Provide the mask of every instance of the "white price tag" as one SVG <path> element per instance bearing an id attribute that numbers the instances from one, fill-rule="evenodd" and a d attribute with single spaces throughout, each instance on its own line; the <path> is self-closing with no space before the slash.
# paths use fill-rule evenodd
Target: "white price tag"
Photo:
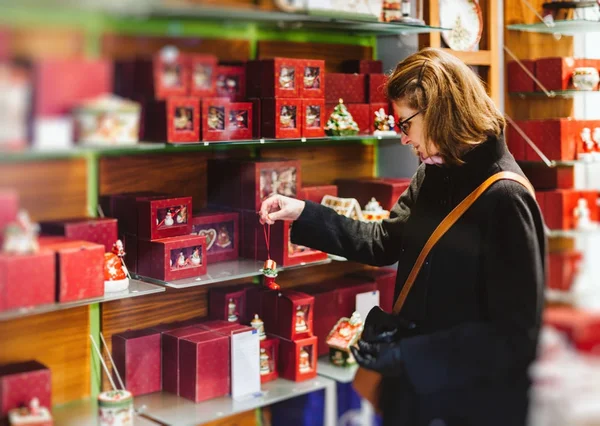
<path id="1" fill-rule="evenodd" d="M 240 400 L 244 399 L 250 395 L 260 392 L 260 370 L 259 359 L 260 349 L 259 336 L 257 330 L 254 330 L 231 335 L 231 390 L 232 398 Z"/>
<path id="2" fill-rule="evenodd" d="M 380 294 L 379 290 L 375 290 L 370 292 L 362 293 L 356 295 L 356 311 L 358 311 L 363 321 L 365 320 L 367 315 L 372 308 L 379 305 L 380 301 Z"/>

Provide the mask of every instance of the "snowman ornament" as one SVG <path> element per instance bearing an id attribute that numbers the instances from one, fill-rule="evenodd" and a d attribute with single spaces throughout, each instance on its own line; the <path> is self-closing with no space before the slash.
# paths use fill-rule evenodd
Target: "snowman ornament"
<path id="1" fill-rule="evenodd" d="M 197 248 L 195 248 L 192 255 L 191 260 L 192 264 L 195 266 L 201 265 L 200 264 L 201 260 L 199 254 L 199 249 Z"/>
<path id="2" fill-rule="evenodd" d="M 180 252 L 180 253 L 177 260 L 177 266 L 180 267 L 184 267 L 186 263 L 184 254 L 182 253 L 184 252 Z"/>
<path id="3" fill-rule="evenodd" d="M 168 212 L 167 210 L 166 216 L 164 222 L 165 226 L 172 226 L 174 223 L 172 212 L 169 210 Z"/>

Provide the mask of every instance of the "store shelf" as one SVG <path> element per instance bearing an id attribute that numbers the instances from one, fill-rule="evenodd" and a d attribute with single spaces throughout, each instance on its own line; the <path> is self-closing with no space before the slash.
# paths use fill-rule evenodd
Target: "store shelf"
<path id="1" fill-rule="evenodd" d="M 509 96 L 514 97 L 523 98 L 546 98 L 569 99 L 578 96 L 594 94 L 599 94 L 600 91 L 596 90 L 593 91 L 577 90 L 551 91 L 547 94 L 539 91 L 533 92 L 509 92 Z"/>
<path id="2" fill-rule="evenodd" d="M 328 356 L 323 356 L 318 359 L 318 365 L 317 370 L 319 375 L 333 380 L 340 383 L 351 383 L 353 380 L 355 375 L 358 368 L 358 365 L 351 366 L 347 367 L 338 367 L 331 363 Z"/>
<path id="3" fill-rule="evenodd" d="M 386 136 L 359 135 L 355 136 L 288 139 L 261 139 L 190 143 L 182 143 L 178 144 L 141 142 L 135 145 L 103 147 L 98 146 L 92 147 L 79 146 L 66 149 L 31 149 L 20 151 L 0 152 L 0 162 L 13 162 L 47 160 L 71 158 L 84 158 L 91 155 L 104 156 L 123 156 L 166 153 L 178 153 L 214 150 L 223 150 L 241 148 L 254 148 L 266 145 L 281 147 L 287 146 L 291 147 L 296 146 L 337 144 L 341 145 L 349 143 L 372 144 L 380 140 L 398 141 L 400 136 Z"/>
<path id="4" fill-rule="evenodd" d="M 227 417 L 242 412 L 270 405 L 331 386 L 333 382 L 329 379 L 324 377 L 317 378 L 302 382 L 296 382 L 280 379 L 262 385 L 262 393 L 243 400 L 234 400 L 230 397 L 223 397 L 199 403 L 196 403 L 169 393 L 162 392 L 136 397 L 134 402 L 137 410 L 152 419 L 171 425 L 196 425 Z"/>
<path id="5" fill-rule="evenodd" d="M 554 25 L 548 25 L 542 22 L 533 24 L 515 24 L 507 25 L 507 29 L 517 31 L 552 34 L 571 35 L 593 32 L 600 32 L 600 21 L 595 21 L 579 19 L 572 20 L 562 20 L 554 21 Z"/>
<path id="6" fill-rule="evenodd" d="M 207 273 L 201 276 L 172 281 L 164 281 L 153 278 L 137 275 L 137 279 L 162 286 L 178 289 L 212 284 L 240 279 L 258 276 L 262 275 L 261 269 L 265 262 L 243 259 L 221 262 L 207 265 Z M 332 262 L 331 258 L 322 261 L 305 263 L 298 265 L 287 267 L 279 267 L 277 272 L 305 267 L 324 265 Z"/>
<path id="7" fill-rule="evenodd" d="M 52 412 L 54 423 L 55 425 L 66 426 L 72 426 L 95 425 L 98 423 L 98 409 L 97 400 L 93 399 L 85 399 L 87 400 L 78 401 L 54 406 Z M 155 426 L 161 424 L 146 418 L 136 415 L 134 419 L 134 424 L 137 426 Z"/>
<path id="8" fill-rule="evenodd" d="M 591 228 L 587 229 L 568 229 L 562 230 L 558 229 L 548 230 L 548 236 L 552 238 L 552 237 L 557 238 L 563 237 L 572 238 L 585 237 L 592 236 L 600 234 L 600 223 L 594 222 Z"/>
<path id="9" fill-rule="evenodd" d="M 136 297 L 156 293 L 164 292 L 166 288 L 149 283 L 136 280 L 130 280 L 129 288 L 121 292 L 116 292 L 106 293 L 103 297 L 93 298 L 64 303 L 56 303 L 37 306 L 29 308 L 23 308 L 7 311 L 0 312 L 0 321 L 4 321 L 28 316 L 42 314 L 77 307 L 84 306 L 96 303 L 100 303 L 122 299 Z"/>

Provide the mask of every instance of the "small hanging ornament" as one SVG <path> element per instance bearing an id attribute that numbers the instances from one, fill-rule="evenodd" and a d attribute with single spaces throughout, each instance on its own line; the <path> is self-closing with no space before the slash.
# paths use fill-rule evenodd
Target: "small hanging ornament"
<path id="1" fill-rule="evenodd" d="M 281 287 L 274 281 L 277 276 L 277 265 L 275 261 L 270 258 L 270 225 L 264 224 L 264 233 L 267 250 L 267 259 L 264 263 L 263 267 L 261 270 L 264 276 L 264 285 L 273 290 L 277 290 Z"/>

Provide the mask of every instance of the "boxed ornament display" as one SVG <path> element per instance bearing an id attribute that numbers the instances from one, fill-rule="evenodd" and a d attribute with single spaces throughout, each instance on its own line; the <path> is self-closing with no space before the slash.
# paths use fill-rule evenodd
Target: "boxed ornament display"
<path id="1" fill-rule="evenodd" d="M 250 98 L 295 98 L 300 97 L 303 84 L 303 70 L 300 65 L 302 60 L 278 57 L 277 58 L 249 61 L 247 64 L 247 96 Z"/>
<path id="2" fill-rule="evenodd" d="M 272 381 L 278 378 L 278 368 L 277 370 L 279 354 L 279 339 L 274 337 L 269 337 L 260 341 L 260 372 L 261 384 Z"/>
<path id="3" fill-rule="evenodd" d="M 38 398 L 34 398 L 25 406 L 24 406 L 10 410 L 8 414 L 8 421 L 11 426 L 20 426 L 24 425 L 31 426 L 53 426 L 53 419 L 48 407 L 40 407 Z"/>
<path id="4" fill-rule="evenodd" d="M 263 317 L 265 326 L 269 333 L 278 336 L 291 340 L 296 340 L 307 336 L 311 336 L 313 332 L 314 297 L 305 293 L 291 290 L 281 290 L 271 292 L 265 294 L 265 305 L 270 308 L 263 311 Z"/>
<path id="5" fill-rule="evenodd" d="M 373 120 L 371 112 L 371 108 L 369 104 L 363 103 L 356 103 L 352 104 L 350 103 L 346 105 L 348 111 L 358 126 L 359 132 L 363 134 L 368 133 L 372 133 L 373 127 Z"/>
<path id="6" fill-rule="evenodd" d="M 337 366 L 344 367 L 357 364 L 349 348 L 356 345 L 362 333 L 363 327 L 363 321 L 359 313 L 355 311 L 350 318 L 342 317 L 331 330 L 326 339 L 326 343 L 329 347 L 329 359 L 331 363 Z"/>
<path id="7" fill-rule="evenodd" d="M 170 281 L 200 276 L 205 275 L 207 267 L 206 252 L 206 237 L 194 235 L 181 235 L 183 236 L 172 237 L 154 240 L 138 240 L 138 257 L 137 272 L 141 275 L 165 281 Z"/>
<path id="8" fill-rule="evenodd" d="M 36 397 L 39 401 L 40 405 L 44 407 L 51 407 L 52 403 L 51 372 L 49 368 L 37 361 L 24 361 L 0 366 L 0 419 L 5 418 L 10 410 L 29 405 L 30 401 Z"/>
<path id="9" fill-rule="evenodd" d="M 572 189 L 575 185 L 575 170 L 574 166 L 566 166 L 548 167 L 544 164 L 530 163 L 524 163 L 519 165 L 530 182 L 536 190 L 563 189 Z"/>
<path id="10" fill-rule="evenodd" d="M 520 65 L 515 60 L 507 63 L 507 74 L 511 77 L 507 79 L 508 91 L 511 92 L 522 92 L 526 93 L 535 91 L 535 83 L 532 77 L 526 73 Z M 535 75 L 535 60 L 521 59 L 520 62 L 532 75 Z"/>
<path id="11" fill-rule="evenodd" d="M 171 46 L 167 46 L 153 56 L 152 60 L 142 59 L 135 60 L 134 75 L 134 83 L 135 87 L 134 92 L 135 97 L 143 99 L 150 99 L 165 100 L 170 97 L 185 96 L 189 94 L 190 72 L 190 68 L 188 65 L 188 58 L 186 54 L 179 52 L 177 48 Z"/>
<path id="12" fill-rule="evenodd" d="M 189 65 L 190 69 L 190 76 L 189 91 L 190 95 L 201 98 L 208 97 L 214 97 L 216 93 L 216 78 L 217 74 L 216 69 L 218 60 L 214 55 L 192 54 L 188 54 Z"/>
<path id="13" fill-rule="evenodd" d="M 325 105 L 323 99 L 303 99 L 302 102 L 303 117 L 304 117 L 302 129 L 302 137 L 322 137 L 325 135 L 324 128 L 326 119 L 325 116 Z"/>
<path id="14" fill-rule="evenodd" d="M 216 67 L 216 96 L 227 98 L 232 102 L 239 102 L 244 100 L 246 96 L 246 71 L 244 65 L 236 66 L 224 66 L 220 65 Z"/>
<path id="15" fill-rule="evenodd" d="M 110 252 L 115 242 L 118 238 L 117 219 L 111 218 L 78 218 L 44 222 L 40 222 L 41 232 L 48 235 L 61 235 L 70 239 L 81 240 L 103 245 L 106 252 Z"/>
<path id="16" fill-rule="evenodd" d="M 282 98 L 274 99 L 261 99 L 261 137 L 283 139 L 288 138 L 292 139 L 301 137 L 304 112 L 302 109 L 302 99 L 298 98 Z"/>
<path id="17" fill-rule="evenodd" d="M 557 252 L 550 252 L 548 255 L 548 276 L 547 287 L 551 289 L 567 292 L 571 290 L 573 283 L 579 272 L 583 256 L 582 252 L 575 250 L 564 250 Z"/>
<path id="18" fill-rule="evenodd" d="M 339 179 L 335 181 L 338 187 L 338 196 L 344 198 L 355 198 L 363 208 L 372 198 L 376 199 L 384 209 L 389 211 L 395 206 L 403 192 L 407 189 L 410 184 L 410 178 L 360 178 L 358 179 Z"/>
<path id="19" fill-rule="evenodd" d="M 220 97 L 214 98 L 206 98 L 202 99 L 202 141 L 219 141 L 228 140 L 229 131 L 228 126 L 230 115 L 230 101 L 228 98 Z"/>
<path id="20" fill-rule="evenodd" d="M 387 82 L 388 77 L 384 74 L 368 74 L 365 76 L 366 90 L 366 101 L 369 103 L 381 103 L 388 104 L 388 100 L 386 96 L 385 90 L 385 86 Z"/>
<path id="21" fill-rule="evenodd" d="M 137 201 L 139 201 L 156 198 L 166 198 L 166 194 L 149 191 L 141 191 L 137 192 L 121 193 L 100 196 L 99 203 L 102 211 L 106 217 L 117 218 L 118 231 L 119 235 L 129 234 L 137 236 L 138 231 L 137 222 L 138 224 Z"/>
<path id="22" fill-rule="evenodd" d="M 284 379 L 295 381 L 302 381 L 311 379 L 317 376 L 317 336 L 311 336 L 294 340 L 290 340 L 283 338 L 279 338 L 279 358 L 278 360 L 279 374 Z"/>
<path id="23" fill-rule="evenodd" d="M 123 332 L 112 336 L 112 357 L 127 390 L 135 396 L 160 391 L 162 387 L 161 352 L 161 334 L 151 329 L 143 329 Z"/>
<path id="24" fill-rule="evenodd" d="M 144 140 L 150 141 L 176 143 L 184 143 L 199 142 L 200 138 L 200 102 L 198 98 L 192 97 L 170 97 L 163 101 L 149 101 L 144 104 L 144 129 L 143 136 Z"/>
<path id="25" fill-rule="evenodd" d="M 535 76 L 544 86 L 548 90 L 567 90 L 572 88 L 572 77 L 575 68 L 583 66 L 583 60 L 570 57 L 547 57 L 545 58 L 540 58 L 535 61 Z M 542 91 L 542 88 L 535 84 L 535 91 Z"/>
<path id="26" fill-rule="evenodd" d="M 363 293 L 372 292 L 377 290 L 377 283 L 373 280 L 367 282 L 365 277 L 351 276 L 345 276 L 341 278 L 333 281 L 338 288 L 339 306 L 341 316 L 349 318 L 356 309 L 356 295 Z"/>
<path id="27" fill-rule="evenodd" d="M 583 229 L 598 221 L 597 191 L 587 190 L 561 189 L 563 190 L 541 191 L 537 191 L 536 196 L 546 224 L 551 229 L 573 229 L 578 228 Z"/>
<path id="28" fill-rule="evenodd" d="M 168 197 L 154 198 L 144 199 L 137 201 L 138 224 L 137 222 L 137 236 L 141 239 L 151 240 L 184 235 L 190 235 L 192 228 L 191 217 L 189 216 L 192 212 L 192 197 L 186 197 L 170 198 Z"/>
<path id="29" fill-rule="evenodd" d="M 222 288 L 214 288 L 209 291 L 209 314 L 211 319 L 218 320 L 225 320 L 231 323 L 236 323 L 240 321 L 240 319 L 246 317 L 246 289 L 243 287 L 226 287 Z"/>
<path id="30" fill-rule="evenodd" d="M 365 91 L 366 87 L 365 82 L 365 74 L 325 73 L 325 103 L 336 103 L 341 98 L 346 104 L 357 103 L 364 103 L 366 99 L 366 95 Z"/>
<path id="31" fill-rule="evenodd" d="M 228 131 L 228 139 L 233 140 L 237 140 L 252 139 L 253 135 L 253 104 L 250 102 L 236 102 L 234 103 L 230 103 L 229 108 Z"/>
<path id="32" fill-rule="evenodd" d="M 240 233 L 239 224 L 239 212 L 233 212 L 210 210 L 204 210 L 193 214 L 192 222 L 192 235 L 206 236 L 207 262 L 212 263 L 229 260 L 236 260 L 239 256 L 239 237 Z"/>
<path id="33" fill-rule="evenodd" d="M 253 320 L 255 315 L 257 315 L 262 319 L 264 316 L 264 310 L 268 308 L 267 301 L 267 293 L 274 291 L 264 286 L 253 285 L 246 288 L 246 316 L 242 320 L 243 323 L 249 323 Z"/>
<path id="34" fill-rule="evenodd" d="M 298 288 L 298 291 L 308 294 L 314 297 L 313 321 L 313 334 L 318 338 L 317 351 L 318 356 L 329 354 L 329 348 L 326 342 L 327 337 L 333 327 L 342 315 L 340 301 L 337 284 L 334 282 L 323 282 L 325 283 L 312 284 Z"/>
<path id="35" fill-rule="evenodd" d="M 381 103 L 372 103 L 369 105 L 370 113 L 370 118 L 369 131 L 380 135 L 391 135 L 396 134 L 395 130 L 395 121 L 392 114 L 390 114 L 389 103 L 385 102 Z"/>
<path id="36" fill-rule="evenodd" d="M 325 195 L 338 196 L 338 189 L 337 185 L 319 185 L 317 186 L 305 186 L 301 188 L 298 194 L 298 198 L 302 200 L 308 200 L 320 204 L 322 200 Z"/>
<path id="37" fill-rule="evenodd" d="M 385 312 L 392 312 L 393 305 L 395 301 L 394 297 L 395 293 L 396 280 L 397 270 L 392 268 L 382 268 L 370 269 L 347 275 L 348 278 L 355 279 L 355 278 L 364 282 L 375 282 L 377 290 L 380 292 L 379 305 Z"/>
<path id="38" fill-rule="evenodd" d="M 326 114 L 328 118 L 325 128 L 325 133 L 329 136 L 351 136 L 359 134 L 360 128 L 342 99 L 340 98 L 337 104 L 326 104 Z"/>
<path id="39" fill-rule="evenodd" d="M 373 74 L 383 74 L 383 64 L 381 60 L 368 60 L 363 59 L 359 60 L 345 60 L 342 64 L 343 73 Z"/>
<path id="40" fill-rule="evenodd" d="M 325 95 L 325 61 L 323 60 L 305 59 L 307 60 L 299 60 L 299 68 L 302 78 L 302 83 L 300 86 L 299 97 L 304 99 L 313 98 L 323 99 Z"/>

